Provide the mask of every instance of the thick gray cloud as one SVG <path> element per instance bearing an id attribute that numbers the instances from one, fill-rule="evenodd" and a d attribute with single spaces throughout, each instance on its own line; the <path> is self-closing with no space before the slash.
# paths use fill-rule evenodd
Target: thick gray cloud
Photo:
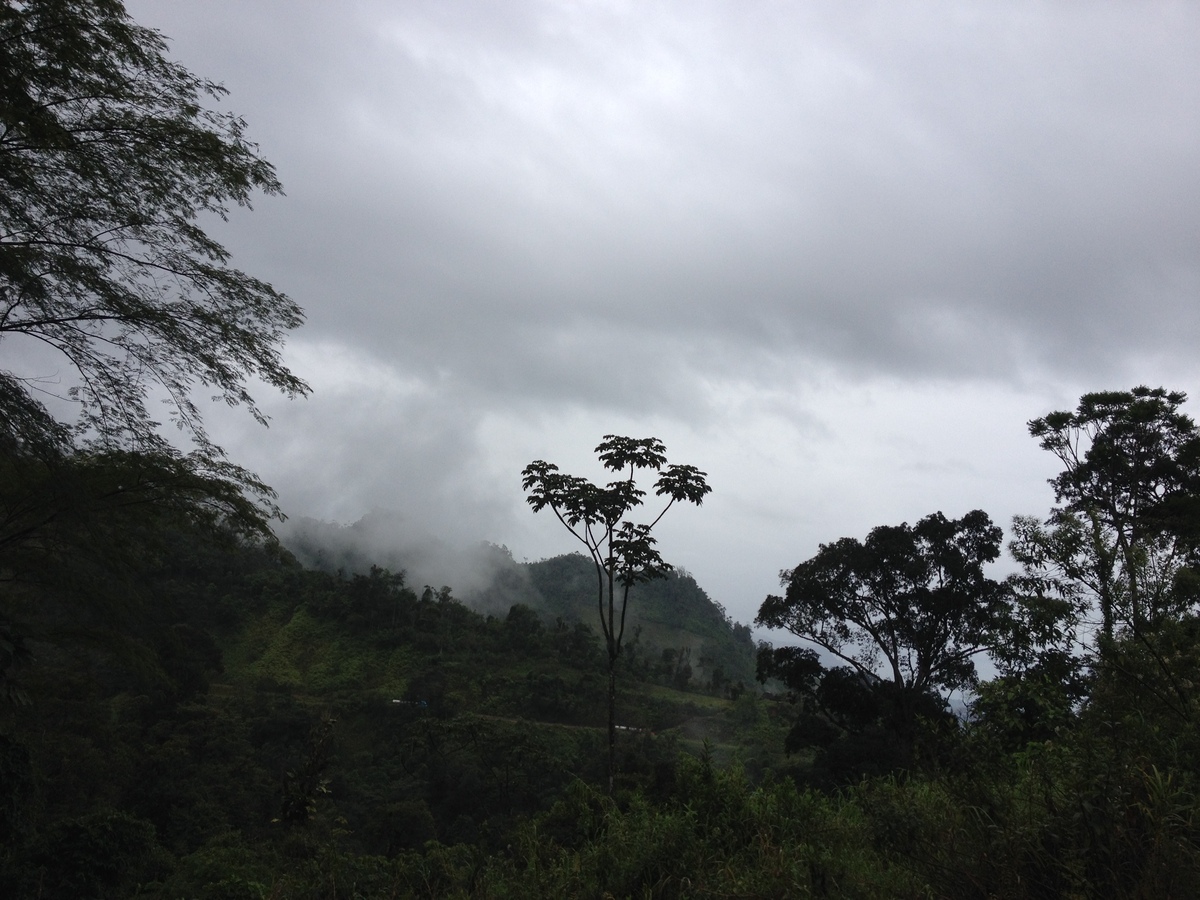
<path id="1" fill-rule="evenodd" d="M 224 82 L 289 192 L 220 230 L 241 265 L 296 296 L 310 316 L 291 357 L 318 392 L 306 404 L 276 404 L 270 433 L 219 413 L 217 427 L 233 450 L 275 484 L 292 512 L 348 521 L 376 506 L 403 510 L 408 522 L 455 538 L 508 540 L 519 558 L 569 549 L 568 539 L 522 513 L 516 471 L 535 456 L 581 464 L 603 432 L 654 433 L 720 477 L 712 502 L 668 530 L 671 552 L 740 618 L 749 618 L 779 568 L 794 565 L 820 541 L 942 508 L 952 515 L 982 505 L 998 519 L 1047 507 L 1046 468 L 1022 423 L 1089 390 L 1149 382 L 1189 390 L 1200 311 L 1200 12 L 1193 4 L 560 2 L 471 3 L 208 0 L 204 4 L 137 0 L 131 13 L 172 37 L 175 55 L 197 72 Z"/>

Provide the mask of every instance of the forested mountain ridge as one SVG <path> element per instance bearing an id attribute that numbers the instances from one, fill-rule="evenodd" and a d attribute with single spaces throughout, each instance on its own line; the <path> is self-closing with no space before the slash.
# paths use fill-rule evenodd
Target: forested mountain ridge
<path id="1" fill-rule="evenodd" d="M 749 627 L 732 621 L 721 606 L 712 600 L 689 573 L 675 570 L 666 577 L 634 586 L 630 593 L 628 627 L 633 638 L 629 652 L 650 657 L 661 656 L 663 651 L 687 654 L 688 664 L 701 682 L 711 681 L 714 675 L 726 682 L 751 684 L 755 676 L 755 644 Z M 524 564 L 532 587 L 543 608 L 568 621 L 593 622 L 597 615 L 595 571 L 590 561 L 579 553 Z"/>
<path id="2" fill-rule="evenodd" d="M 579 622 L 597 630 L 596 572 L 588 558 L 576 552 L 534 562 L 516 562 L 507 548 L 487 543 L 476 544 L 449 560 L 449 551 L 431 541 L 414 545 L 409 554 L 389 544 L 386 535 L 393 523 L 387 514 L 376 513 L 346 527 L 309 519 L 290 525 L 283 542 L 303 563 L 325 571 L 365 574 L 375 565 L 383 565 L 395 571 L 409 571 L 409 557 L 420 563 L 434 555 L 441 564 L 440 571 L 459 575 L 462 586 L 451 579 L 450 588 L 466 605 L 483 613 L 504 616 L 517 603 L 534 610 L 548 627 L 560 619 L 571 626 Z M 755 677 L 755 644 L 749 627 L 732 621 L 687 572 L 674 570 L 665 578 L 635 585 L 631 591 L 627 624 L 631 654 L 649 666 L 662 661 L 664 652 L 673 656 L 680 672 L 687 666 L 697 684 L 711 684 L 715 674 L 718 685 L 750 685 Z"/>

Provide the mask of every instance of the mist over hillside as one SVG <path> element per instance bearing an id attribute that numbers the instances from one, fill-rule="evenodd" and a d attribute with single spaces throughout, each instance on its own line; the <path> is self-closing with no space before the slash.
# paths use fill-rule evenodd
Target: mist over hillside
<path id="1" fill-rule="evenodd" d="M 531 608 L 548 625 L 581 623 L 597 629 L 596 574 L 591 561 L 579 553 L 566 554 L 534 562 L 516 562 L 507 547 L 481 541 L 464 547 L 413 533 L 407 520 L 398 513 L 376 511 L 347 526 L 301 518 L 280 530 L 281 541 L 304 565 L 332 573 L 366 575 L 374 565 L 402 574 L 413 589 L 449 587 L 456 599 L 483 614 L 504 618 L 516 604 Z M 753 683 L 755 644 L 749 626 L 734 622 L 721 604 L 713 600 L 686 570 L 673 570 L 666 578 L 635 586 L 630 593 L 626 640 L 642 657 L 660 659 L 665 652 L 701 680 L 724 679 Z"/>
<path id="2" fill-rule="evenodd" d="M 348 526 L 305 517 L 289 520 L 276 529 L 279 539 L 304 565 L 332 573 L 340 570 L 348 575 L 365 574 L 374 566 L 404 573 L 406 582 L 418 590 L 427 585 L 435 588 L 450 587 L 457 598 L 485 613 L 506 613 L 510 605 L 490 605 L 482 599 L 497 580 L 499 573 L 514 562 L 507 549 L 484 541 L 458 542 L 434 536 L 407 516 L 396 511 L 376 509 Z"/>

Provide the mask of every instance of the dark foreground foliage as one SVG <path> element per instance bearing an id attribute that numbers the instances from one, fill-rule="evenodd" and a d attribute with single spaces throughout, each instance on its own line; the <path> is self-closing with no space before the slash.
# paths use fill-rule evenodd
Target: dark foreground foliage
<path id="1" fill-rule="evenodd" d="M 1197 706 L 1190 680 L 1200 667 L 1200 622 L 1185 616 L 1109 646 L 1081 696 L 1034 672 L 985 683 L 972 722 L 939 726 L 917 765 L 898 772 L 866 757 L 830 776 L 779 754 L 792 720 L 784 702 L 680 692 L 631 673 L 621 706 L 629 711 L 614 798 L 605 796 L 603 654 L 591 629 L 546 622 L 518 605 L 505 616 L 484 617 L 459 604 L 448 590 L 413 592 L 397 574 L 378 569 L 351 577 L 302 569 L 277 549 L 239 543 L 166 513 L 143 546 L 138 590 L 114 611 L 107 631 L 65 599 L 61 586 L 6 582 L 4 645 L 7 694 L 0 725 L 0 880 L 19 898 L 708 897 L 1189 898 L 1200 884 Z M 95 578 L 130 579 L 128 550 L 112 574 L 88 564 Z"/>

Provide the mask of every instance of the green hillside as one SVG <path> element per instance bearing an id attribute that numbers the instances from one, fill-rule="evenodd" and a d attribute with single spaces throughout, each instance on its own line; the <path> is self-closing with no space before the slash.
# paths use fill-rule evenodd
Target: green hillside
<path id="1" fill-rule="evenodd" d="M 68 605 L 27 606 L 23 626 L 31 662 L 7 673 L 7 683 L 32 702 L 0 709 L 0 783 L 5 799 L 0 875 L 25 891 L 10 896 L 125 896 L 135 882 L 146 885 L 141 896 L 254 896 L 288 870 L 301 880 L 317 876 L 325 852 L 385 858 L 420 850 L 430 841 L 493 852 L 507 844 L 519 820 L 551 807 L 575 779 L 598 783 L 605 768 L 604 660 L 595 634 L 585 622 L 546 618 L 519 604 L 502 617 L 475 612 L 446 590 L 416 592 L 387 569 L 347 575 L 303 568 L 287 554 L 180 534 L 169 536 L 138 577 L 142 585 L 113 626 L 123 637 L 107 647 L 97 625 L 67 633 Z M 741 758 L 754 773 L 782 764 L 783 723 L 772 724 L 750 692 L 735 702 L 693 679 L 687 691 L 668 686 L 634 653 L 620 678 L 621 791 L 666 788 L 679 752 L 710 753 L 727 762 Z M 537 575 L 553 596 L 552 565 L 513 569 Z M 47 861 L 64 854 L 82 855 L 78 866 L 58 870 Z M 679 578 L 687 604 L 704 595 L 690 579 Z M 553 563 L 575 571 L 577 561 L 562 557 Z"/>
<path id="2" fill-rule="evenodd" d="M 719 693 L 732 686 L 753 684 L 755 677 L 755 644 L 749 627 L 732 621 L 687 572 L 675 570 L 665 578 L 632 588 L 627 623 L 630 663 L 648 678 L 670 661 L 673 673 L 687 665 L 692 676 L 680 684 L 711 687 Z M 545 625 L 552 626 L 560 619 L 570 626 L 580 622 L 598 630 L 595 568 L 583 554 L 567 554 L 535 562 L 516 562 L 505 547 L 479 543 L 446 567 L 461 572 L 462 585 L 451 581 L 449 588 L 467 605 L 486 614 L 505 616 L 513 605 L 521 604 L 536 611 Z M 308 520 L 289 532 L 288 547 L 308 565 L 328 572 L 367 573 L 374 564 L 386 566 L 394 571 L 404 571 L 440 549 L 427 544 L 406 550 L 389 543 L 387 534 L 399 524 L 384 513 L 376 513 L 346 527 Z"/>
<path id="3" fill-rule="evenodd" d="M 571 557 L 503 567 L 507 596 L 540 596 L 546 615 L 517 602 L 502 615 L 479 613 L 443 589 L 412 590 L 401 575 L 381 569 L 343 575 L 303 567 L 287 554 L 166 519 L 139 529 L 121 518 L 122 557 L 58 556 L 53 581 L 1 582 L 0 667 L 7 701 L 0 708 L 0 880 L 9 896 L 243 900 L 420 897 L 1041 897 L 1092 896 L 1091 884 L 1129 885 L 1111 897 L 1194 897 L 1200 863 L 1194 815 L 1195 698 L 1148 691 L 1164 657 L 1195 668 L 1197 643 L 1194 619 L 1162 631 L 1171 658 L 1123 651 L 1121 673 L 1097 676 L 1087 705 L 1057 707 L 1058 685 L 1038 675 L 982 686 L 978 721 L 929 720 L 914 768 L 863 776 L 889 757 L 875 718 L 838 736 L 841 781 L 810 747 L 785 757 L 798 707 L 690 679 L 678 689 L 678 659 L 645 651 L 654 624 L 699 637 L 725 619 L 685 574 L 641 595 L 643 628 L 619 670 L 618 781 L 612 798 L 597 787 L 606 780 L 605 663 L 592 627 L 568 616 L 585 605 L 582 562 Z M 832 681 L 815 693 L 821 703 L 846 682 Z M 801 705 L 812 738 L 822 722 Z"/>
<path id="4" fill-rule="evenodd" d="M 5 897 L 356 900 L 402 897 L 620 897 L 1187 898 L 1200 897 L 1200 708 L 1193 682 L 1200 665 L 1198 474 L 1160 504 L 1157 536 L 1124 559 L 1124 580 L 1098 603 L 1092 627 L 1070 581 L 1046 577 L 1045 558 L 1108 566 L 1076 516 L 1017 520 L 1015 551 L 1024 576 L 995 582 L 981 568 L 999 553 L 1002 532 L 978 509 L 952 521 L 940 513 L 832 543 L 792 571 L 785 596 L 767 598 L 759 618 L 841 649 L 846 666 L 827 668 L 810 648 L 762 647 L 756 661 L 789 690 L 778 701 L 742 683 L 751 641 L 685 572 L 645 585 L 632 598 L 631 629 L 616 669 L 616 719 L 609 731 L 607 659 L 593 628 L 593 574 L 578 555 L 518 565 L 503 548 L 482 546 L 455 561 L 459 588 L 409 585 L 403 573 L 373 566 L 351 542 L 332 548 L 316 569 L 252 530 L 231 531 L 229 513 L 187 496 L 144 494 L 166 471 L 112 455 L 44 459 L 10 449 L 0 479 L 9 535 L 0 570 L 0 881 Z M 923 686 L 851 669 L 859 652 L 939 677 Z M 984 638 L 1000 672 L 984 682 L 965 665 Z M 970 688 L 969 717 L 956 717 L 941 686 Z M 1180 458 L 1200 473 L 1200 435 L 1192 436 Z M 610 788 L 608 735 L 613 733 L 616 776 Z"/>
<path id="5" fill-rule="evenodd" d="M 631 591 L 626 630 L 630 655 L 649 671 L 664 663 L 664 652 L 677 659 L 687 656 L 695 683 L 711 686 L 715 673 L 718 686 L 734 684 L 750 685 L 755 679 L 755 644 L 749 627 L 733 622 L 687 572 L 673 571 L 666 578 L 635 586 Z M 511 569 L 498 568 L 494 584 L 468 597 L 471 602 L 494 608 L 502 597 L 530 606 L 551 622 L 560 618 L 565 622 L 598 627 L 596 572 L 590 560 L 580 554 L 569 554 L 531 563 L 513 564 Z"/>

